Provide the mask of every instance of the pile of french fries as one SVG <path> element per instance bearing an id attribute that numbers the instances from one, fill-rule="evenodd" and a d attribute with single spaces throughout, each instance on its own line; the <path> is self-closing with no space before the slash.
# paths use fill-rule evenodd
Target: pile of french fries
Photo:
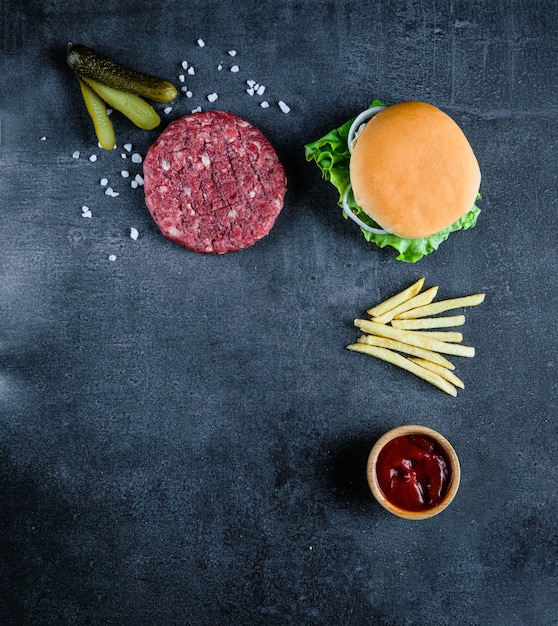
<path id="1" fill-rule="evenodd" d="M 444 355 L 451 355 L 472 358 L 475 353 L 474 347 L 462 345 L 463 336 L 461 332 L 434 329 L 458 327 L 465 323 L 465 315 L 438 316 L 438 314 L 465 307 L 475 306 L 484 302 L 485 294 L 477 294 L 434 302 L 438 289 L 437 285 L 421 292 L 426 279 L 422 278 L 408 288 L 368 310 L 370 319 L 355 319 L 353 324 L 365 334 L 358 337 L 356 343 L 346 346 L 350 350 L 370 355 L 398 366 L 425 380 L 454 397 L 457 395 L 457 388 L 464 389 L 464 382 L 454 373 L 455 367 Z"/>

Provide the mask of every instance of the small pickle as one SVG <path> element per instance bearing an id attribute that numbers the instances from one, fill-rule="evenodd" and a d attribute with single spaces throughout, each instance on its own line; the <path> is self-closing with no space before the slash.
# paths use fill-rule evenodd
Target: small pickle
<path id="1" fill-rule="evenodd" d="M 145 130 L 150 130 L 158 126 L 161 120 L 158 114 L 150 105 L 137 95 L 113 88 L 99 82 L 93 79 L 81 76 L 80 79 L 87 83 L 96 94 L 109 105 L 123 114 L 137 126 Z"/>
<path id="2" fill-rule="evenodd" d="M 115 135 L 113 125 L 107 113 L 106 104 L 90 87 L 81 80 L 79 80 L 82 95 L 88 112 L 93 122 L 96 134 L 101 147 L 106 150 L 112 150 L 115 145 Z"/>
<path id="3" fill-rule="evenodd" d="M 66 59 L 69 66 L 79 75 L 85 78 L 92 79 L 115 89 L 128 92 L 159 102 L 169 102 L 175 99 L 178 94 L 176 87 L 168 81 L 132 70 L 113 61 L 84 45 L 68 43 Z"/>

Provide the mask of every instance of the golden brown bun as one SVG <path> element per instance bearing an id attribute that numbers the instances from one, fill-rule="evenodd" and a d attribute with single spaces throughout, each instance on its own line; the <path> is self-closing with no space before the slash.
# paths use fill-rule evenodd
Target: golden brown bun
<path id="1" fill-rule="evenodd" d="M 455 222 L 472 208 L 479 190 L 481 177 L 478 163 L 469 143 L 459 126 L 447 115 L 432 105 L 419 102 L 403 102 L 386 108 L 370 119 L 355 143 L 350 162 L 350 176 L 356 203 L 383 228 L 402 238 L 422 238 L 441 231 Z"/>

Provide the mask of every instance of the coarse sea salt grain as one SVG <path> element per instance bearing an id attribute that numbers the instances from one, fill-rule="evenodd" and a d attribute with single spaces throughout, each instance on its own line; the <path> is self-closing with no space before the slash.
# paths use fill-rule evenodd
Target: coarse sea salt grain
<path id="1" fill-rule="evenodd" d="M 191 75 L 195 75 L 195 71 L 194 67 L 190 66 L 187 71 L 188 74 Z"/>
<path id="2" fill-rule="evenodd" d="M 136 188 L 138 187 L 138 184 L 136 180 L 132 180 L 130 183 L 131 188 L 135 189 Z"/>
<path id="3" fill-rule="evenodd" d="M 207 100 L 210 102 L 215 102 L 218 98 L 218 97 L 217 93 L 213 92 L 207 96 Z"/>
<path id="4" fill-rule="evenodd" d="M 102 186 L 106 186 L 108 183 L 108 179 L 106 178 L 102 178 L 100 181 L 100 185 Z"/>
<path id="5" fill-rule="evenodd" d="M 266 101 L 262 101 L 260 104 L 261 107 L 264 108 L 269 108 L 269 102 Z"/>
<path id="6" fill-rule="evenodd" d="M 184 74 L 180 74 L 179 77 L 178 76 L 180 82 L 184 83 L 185 79 L 185 75 Z"/>
<path id="7" fill-rule="evenodd" d="M 139 235 L 139 233 L 137 229 L 133 227 L 131 227 L 130 230 L 130 238 L 134 240 L 137 240 Z"/>
<path id="8" fill-rule="evenodd" d="M 260 85 L 257 90 L 256 93 L 259 95 L 263 95 L 265 91 L 266 87 L 262 85 Z"/>
<path id="9" fill-rule="evenodd" d="M 144 184 L 144 180 L 142 176 L 140 174 L 136 174 L 135 179 L 138 184 L 140 186 Z"/>
<path id="10" fill-rule="evenodd" d="M 128 178 L 129 176 L 129 171 L 125 170 L 122 170 L 121 172 L 121 176 L 124 178 Z"/>
<path id="11" fill-rule="evenodd" d="M 222 64 L 218 64 L 217 66 L 217 70 L 220 70 L 218 71 L 222 70 L 222 66 L 223 68 Z"/>
<path id="12" fill-rule="evenodd" d="M 280 100 L 279 102 L 278 100 L 278 105 L 283 113 L 288 113 L 290 112 L 290 108 L 285 102 Z"/>
<path id="13" fill-rule="evenodd" d="M 46 141 L 47 137 L 46 136 L 42 136 L 41 139 L 41 141 Z"/>
<path id="14" fill-rule="evenodd" d="M 72 158 L 77 159 L 79 159 L 80 153 L 79 151 L 74 151 L 72 155 Z"/>
<path id="15" fill-rule="evenodd" d="M 112 254 L 108 256 L 109 261 L 113 262 L 116 261 L 116 255 Z"/>
<path id="16" fill-rule="evenodd" d="M 97 156 L 94 154 L 92 154 L 89 158 L 90 161 L 92 162 L 96 162 L 97 160 Z"/>
<path id="17" fill-rule="evenodd" d="M 142 158 L 140 154 L 138 153 L 134 153 L 131 158 L 131 161 L 134 163 L 138 164 L 142 162 Z"/>
<path id="18" fill-rule="evenodd" d="M 234 50 L 230 50 L 229 49 L 228 54 L 232 57 L 236 56 L 237 53 L 236 50 L 232 49 Z"/>
<path id="19" fill-rule="evenodd" d="M 204 47 L 205 45 L 205 44 L 204 40 L 200 38 L 200 39 L 197 40 L 197 43 L 199 47 Z"/>
<path id="20" fill-rule="evenodd" d="M 239 66 L 237 65 L 233 65 L 230 69 L 230 70 L 232 73 L 236 73 L 239 72 Z"/>
<path id="21" fill-rule="evenodd" d="M 164 113 L 167 114 L 171 113 L 173 107 L 169 106 L 170 107 L 165 107 L 164 109 Z"/>
<path id="22" fill-rule="evenodd" d="M 185 94 L 187 98 L 192 98 L 193 96 L 193 92 L 189 90 L 188 89 L 185 93 Z"/>
<path id="23" fill-rule="evenodd" d="M 127 143 L 123 145 L 123 148 L 128 152 L 130 152 L 132 149 L 132 145 L 131 143 Z"/>
<path id="24" fill-rule="evenodd" d="M 184 70 L 185 68 L 185 71 L 188 67 L 188 62 L 186 61 L 182 61 L 181 65 Z"/>

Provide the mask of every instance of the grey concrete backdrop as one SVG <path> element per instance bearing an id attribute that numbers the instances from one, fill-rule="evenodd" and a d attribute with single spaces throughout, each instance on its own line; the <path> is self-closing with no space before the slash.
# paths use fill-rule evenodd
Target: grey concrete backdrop
<path id="1" fill-rule="evenodd" d="M 27 0 L 1 3 L 0 37 L 0 624 L 87 624 L 506 625 L 558 623 L 556 295 L 557 291 L 557 2 L 413 1 L 112 2 Z M 226 109 L 262 128 L 285 164 L 290 185 L 284 209 L 270 235 L 244 252 L 219 257 L 196 255 L 162 238 L 144 206 L 142 188 L 129 185 L 141 168 L 129 155 L 143 155 L 160 131 L 143 132 L 114 112 L 118 149 L 108 154 L 98 149 L 76 82 L 63 60 L 67 41 L 85 43 L 126 64 L 189 87 L 166 113 L 157 105 L 165 124 L 197 107 Z M 419 98 L 444 109 L 463 127 L 478 157 L 483 175 L 481 213 L 476 229 L 453 235 L 436 253 L 414 265 L 399 263 L 393 252 L 368 246 L 355 226 L 341 218 L 334 191 L 304 159 L 303 145 L 360 112 L 374 97 L 390 102 Z M 423 275 L 443 298 L 485 291 L 486 304 L 468 312 L 464 342 L 477 346 L 476 358 L 457 362 L 466 387 L 455 399 L 388 365 L 344 350 L 357 336 L 351 320 Z M 429 521 L 407 522 L 389 515 L 374 502 L 365 484 L 365 459 L 376 438 L 393 426 L 414 422 L 436 428 L 454 444 L 462 464 L 462 484 L 452 507 Z M 252 79 L 267 87 L 264 96 L 248 96 L 245 81 Z M 103 177 L 120 196 L 106 196 Z M 290 105 L 288 115 L 278 108 L 279 99 Z"/>

